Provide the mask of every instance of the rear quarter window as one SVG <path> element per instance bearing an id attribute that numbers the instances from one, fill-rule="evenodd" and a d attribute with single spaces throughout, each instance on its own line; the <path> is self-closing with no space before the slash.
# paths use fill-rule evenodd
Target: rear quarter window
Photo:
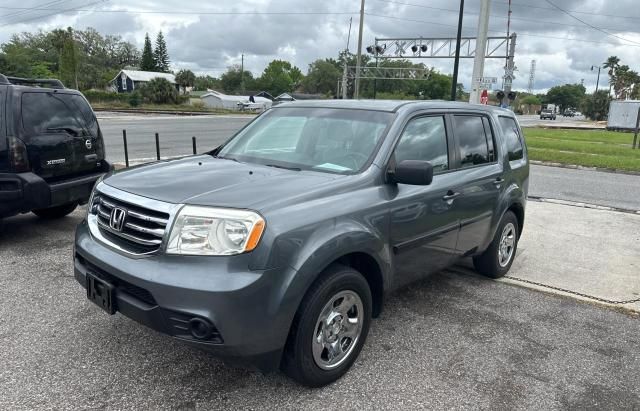
<path id="1" fill-rule="evenodd" d="M 45 134 L 54 130 L 66 128 L 78 129 L 96 136 L 98 127 L 93 112 L 84 99 L 80 96 L 72 94 L 45 92 L 23 93 L 21 102 L 22 122 L 23 128 L 27 134 Z"/>
<path id="2" fill-rule="evenodd" d="M 524 158 L 524 147 L 518 125 L 513 118 L 502 116 L 498 118 L 504 135 L 507 148 L 508 156 L 509 161 L 519 160 Z"/>

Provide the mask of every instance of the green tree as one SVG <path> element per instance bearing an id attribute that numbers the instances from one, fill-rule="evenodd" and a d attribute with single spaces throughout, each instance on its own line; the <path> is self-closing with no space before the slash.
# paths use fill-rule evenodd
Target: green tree
<path id="1" fill-rule="evenodd" d="M 142 87 L 140 92 L 145 99 L 156 104 L 173 104 L 177 103 L 178 97 L 177 91 L 174 85 L 164 78 L 153 78 Z"/>
<path id="2" fill-rule="evenodd" d="M 562 113 L 567 109 L 580 107 L 585 95 L 586 91 L 585 87 L 580 84 L 564 84 L 566 85 L 552 87 L 548 92 L 547 95 L 546 103 L 552 103 L 558 105 Z"/>
<path id="3" fill-rule="evenodd" d="M 210 76 L 206 75 L 204 76 L 197 76 L 194 82 L 193 89 L 196 91 L 205 91 L 210 89 L 214 89 L 221 88 L 220 80 Z"/>
<path id="4" fill-rule="evenodd" d="M 183 90 L 186 95 L 187 87 L 193 87 L 195 82 L 196 77 L 194 73 L 190 70 L 181 70 L 176 73 L 175 78 L 176 82 Z"/>
<path id="5" fill-rule="evenodd" d="M 342 76 L 342 71 L 340 70 L 332 59 L 318 59 L 310 64 L 308 72 L 303 81 L 302 84 L 304 91 L 308 93 L 330 94 L 335 95 L 337 88 L 337 84 Z"/>
<path id="6" fill-rule="evenodd" d="M 162 31 L 159 32 L 156 39 L 155 48 L 153 54 L 156 71 L 168 73 L 170 70 L 170 61 L 166 43 Z"/>
<path id="7" fill-rule="evenodd" d="M 228 70 L 220 77 L 220 84 L 223 90 L 227 93 L 237 93 L 241 91 L 243 81 L 244 83 L 244 89 L 252 89 L 254 86 L 254 81 L 252 73 L 246 70 L 242 73 L 240 65 L 235 65 L 228 68 Z"/>
<path id="8" fill-rule="evenodd" d="M 638 73 L 630 69 L 630 67 L 626 65 L 621 65 L 616 69 L 614 79 L 613 90 L 614 88 L 614 93 L 617 99 L 626 99 L 631 93 L 633 86 L 640 81 L 640 76 L 639 78 Z"/>
<path id="9" fill-rule="evenodd" d="M 583 100 L 582 109 L 585 116 L 595 121 L 600 121 L 607 118 L 611 99 L 609 93 L 605 90 L 599 90 L 598 92 L 588 96 Z"/>
<path id="10" fill-rule="evenodd" d="M 77 67 L 78 69 L 78 60 L 76 46 L 73 34 L 73 30 L 70 26 L 67 30 L 67 35 L 65 38 L 60 56 L 59 73 L 60 80 L 66 85 L 72 85 L 77 89 L 79 89 Z"/>
<path id="11" fill-rule="evenodd" d="M 279 60 L 272 60 L 267 66 L 260 77 L 256 81 L 256 87 L 260 89 L 268 92 L 274 96 L 277 96 L 282 93 L 294 91 L 299 84 L 303 76 L 300 70 L 287 61 Z"/>
<path id="12" fill-rule="evenodd" d="M 604 68 L 608 69 L 609 81 L 609 95 L 610 95 L 614 83 L 616 70 L 617 70 L 619 66 L 620 60 L 617 56 L 609 56 L 603 66 Z"/>
<path id="13" fill-rule="evenodd" d="M 156 71 L 156 69 L 153 51 L 150 39 L 148 33 L 145 36 L 144 46 L 143 49 L 141 59 L 140 69 L 144 71 Z"/>

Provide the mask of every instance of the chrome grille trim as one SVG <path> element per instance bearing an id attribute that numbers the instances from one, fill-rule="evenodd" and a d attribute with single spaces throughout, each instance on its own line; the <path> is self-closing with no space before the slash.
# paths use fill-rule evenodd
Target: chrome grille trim
<path id="1" fill-rule="evenodd" d="M 168 230 L 177 212 L 182 205 L 163 202 L 136 195 L 116 189 L 101 182 L 96 188 L 92 204 L 88 207 L 90 211 L 87 219 L 92 235 L 100 241 L 126 254 L 142 256 L 159 252 L 168 236 Z M 121 232 L 110 227 L 111 212 L 114 207 L 126 210 L 127 215 Z"/>

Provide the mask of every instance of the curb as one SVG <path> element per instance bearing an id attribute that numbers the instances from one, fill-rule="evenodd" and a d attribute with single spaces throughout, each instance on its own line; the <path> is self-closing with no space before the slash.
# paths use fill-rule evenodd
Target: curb
<path id="1" fill-rule="evenodd" d="M 538 202 L 547 203 L 570 206 L 581 208 L 591 209 L 603 211 L 619 212 L 629 214 L 640 215 L 640 210 L 627 209 L 618 207 L 604 206 L 599 205 L 580 202 L 576 202 L 567 200 L 554 199 L 535 196 L 528 196 L 527 200 Z"/>
<path id="2" fill-rule="evenodd" d="M 611 173 L 616 174 L 622 174 L 640 176 L 640 172 L 636 171 L 622 170 L 605 168 L 595 167 L 591 167 L 569 164 L 551 162 L 535 160 L 530 160 L 530 164 L 552 167 L 570 169 L 590 171 L 594 171 Z"/>

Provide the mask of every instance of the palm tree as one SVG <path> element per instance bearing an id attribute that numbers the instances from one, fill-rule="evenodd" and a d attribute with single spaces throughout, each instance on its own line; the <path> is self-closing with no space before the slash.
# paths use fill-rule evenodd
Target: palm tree
<path id="1" fill-rule="evenodd" d="M 604 68 L 608 68 L 609 82 L 610 87 L 609 88 L 609 95 L 611 94 L 611 90 L 613 85 L 615 81 L 615 78 L 616 72 L 619 67 L 620 59 L 616 56 L 610 56 L 606 61 L 603 66 Z"/>

